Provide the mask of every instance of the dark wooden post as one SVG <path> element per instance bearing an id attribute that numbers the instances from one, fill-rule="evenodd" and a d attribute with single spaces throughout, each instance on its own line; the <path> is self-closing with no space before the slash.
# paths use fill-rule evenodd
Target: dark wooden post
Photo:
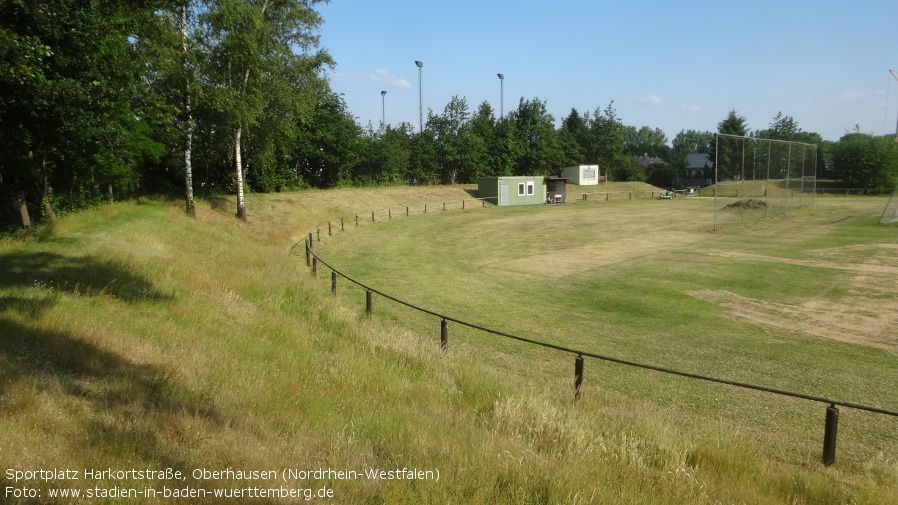
<path id="1" fill-rule="evenodd" d="M 337 275 L 336 271 L 332 271 L 331 280 L 332 293 L 336 296 L 337 288 Z"/>
<path id="2" fill-rule="evenodd" d="M 448 324 L 446 319 L 441 319 L 441 350 L 446 351 L 448 348 Z"/>
<path id="3" fill-rule="evenodd" d="M 372 291 L 370 290 L 366 290 L 366 314 L 369 318 L 372 314 Z"/>
<path id="4" fill-rule="evenodd" d="M 823 450 L 822 461 L 825 466 L 829 466 L 835 463 L 835 458 L 838 416 L 838 410 L 833 403 L 826 411 L 825 422 L 825 429 Z"/>
<path id="5" fill-rule="evenodd" d="M 584 360 L 582 355 L 578 355 L 575 359 L 575 398 L 578 398 L 580 393 L 580 388 L 582 384 L 583 380 L 584 370 Z"/>

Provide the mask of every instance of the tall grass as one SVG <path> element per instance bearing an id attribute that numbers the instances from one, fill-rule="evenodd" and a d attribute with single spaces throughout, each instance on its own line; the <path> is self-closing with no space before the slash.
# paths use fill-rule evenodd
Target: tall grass
<path id="1" fill-rule="evenodd" d="M 650 387 L 643 377 L 590 363 L 587 370 L 590 387 L 574 402 L 570 362 L 484 339 L 453 327 L 449 352 L 439 352 L 432 321 L 407 319 L 378 301 L 376 317 L 366 318 L 352 290 L 341 284 L 339 297 L 332 296 L 325 281 L 312 279 L 301 258 L 289 253 L 311 227 L 335 215 L 379 207 L 470 196 L 463 188 L 316 191 L 251 197 L 249 223 L 235 221 L 230 199 L 210 200 L 199 206 L 197 221 L 183 217 L 179 204 L 158 201 L 118 204 L 64 218 L 53 231 L 30 241 L 0 241 L 0 467 L 7 469 L 176 469 L 189 473 L 195 468 L 256 470 L 400 468 L 439 469 L 441 480 L 317 480 L 287 483 L 185 480 L 179 487 L 330 487 L 336 503 L 828 503 L 880 503 L 897 498 L 892 453 L 826 469 L 817 464 L 817 437 L 805 456 L 788 449 L 776 454 L 749 426 L 724 415 L 708 418 L 685 415 L 681 399 L 703 395 L 698 391 L 679 393 L 677 385 Z M 9 503 L 70 503 L 48 497 L 50 487 L 160 487 L 164 483 L 128 480 L 15 482 L 3 472 L 0 488 L 27 486 L 41 490 L 40 499 L 2 497 Z M 331 253 L 370 232 L 394 232 L 444 219 L 441 232 L 466 224 L 459 213 L 366 226 L 321 245 Z M 454 293 L 436 303 L 480 301 L 503 309 L 487 285 L 460 280 Z M 411 252 L 398 243 L 378 252 L 379 268 L 412 263 Z M 436 256 L 442 249 L 424 243 L 453 244 L 430 229 L 418 229 L 427 239 L 412 243 Z M 619 325 L 611 314 L 602 326 L 621 329 L 622 338 L 638 334 L 636 321 Z M 162 497 L 89 500 L 94 503 L 165 503 Z M 439 270 L 432 283 L 456 278 L 448 268 Z M 551 301 L 551 296 L 534 291 L 532 306 Z M 481 216 L 501 219 L 518 215 L 482 212 Z M 219 503 L 212 497 L 187 500 L 191 503 Z M 662 401 L 648 392 L 660 389 Z"/>

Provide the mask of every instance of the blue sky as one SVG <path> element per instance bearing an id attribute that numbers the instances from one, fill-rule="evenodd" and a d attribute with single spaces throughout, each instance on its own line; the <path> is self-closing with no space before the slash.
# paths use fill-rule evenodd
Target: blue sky
<path id="1" fill-rule="evenodd" d="M 714 130 L 732 108 L 745 117 L 750 130 L 767 128 L 778 111 L 793 117 L 803 130 L 820 133 L 824 139 L 835 140 L 858 125 L 863 133 L 894 133 L 898 116 L 898 84 L 887 69 L 898 69 L 898 0 L 831 1 L 827 0 L 731 1 L 559 0 L 553 3 L 528 1 L 333 0 L 318 7 L 325 21 L 320 32 L 322 44 L 338 63 L 329 73 L 332 90 L 342 94 L 358 123 L 379 125 L 382 113 L 381 90 L 387 91 L 383 104 L 387 123 L 409 122 L 418 126 L 419 97 L 417 60 L 422 61 L 424 119 L 429 108 L 439 115 L 455 94 L 466 99 L 471 111 L 487 100 L 500 115 L 500 83 L 497 73 L 504 73 L 504 111 L 514 110 L 521 98 L 544 100 L 557 125 L 575 107 L 580 113 L 604 108 L 613 100 L 619 119 L 628 126 L 662 128 L 671 140 L 680 130 Z"/>

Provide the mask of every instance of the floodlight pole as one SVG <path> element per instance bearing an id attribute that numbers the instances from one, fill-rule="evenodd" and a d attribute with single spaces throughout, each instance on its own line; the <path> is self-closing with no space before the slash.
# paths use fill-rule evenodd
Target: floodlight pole
<path id="1" fill-rule="evenodd" d="M 381 127 L 384 127 L 385 123 L 385 96 L 388 92 L 384 90 L 380 92 L 382 99 L 382 116 Z"/>
<path id="2" fill-rule="evenodd" d="M 890 69 L 889 71 L 894 78 L 898 81 L 898 70 L 894 70 Z M 896 119 L 896 135 L 895 140 L 898 141 L 898 119 Z"/>
<path id="3" fill-rule="evenodd" d="M 498 73 L 497 75 L 500 80 L 500 119 L 504 119 L 504 74 Z"/>
<path id="4" fill-rule="evenodd" d="M 418 68 L 419 72 L 419 133 L 423 131 L 423 94 L 422 73 L 423 61 L 416 60 L 415 63 Z"/>

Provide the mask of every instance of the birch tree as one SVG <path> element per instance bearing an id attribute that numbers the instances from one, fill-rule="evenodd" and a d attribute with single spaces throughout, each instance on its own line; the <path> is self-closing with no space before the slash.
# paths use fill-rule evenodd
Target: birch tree
<path id="1" fill-rule="evenodd" d="M 244 164 L 243 143 L 247 132 L 261 121 L 263 114 L 271 114 L 266 94 L 268 89 L 282 89 L 284 81 L 296 83 L 304 75 L 313 79 L 320 68 L 331 61 L 324 51 L 311 55 L 307 52 L 317 47 L 318 41 L 317 30 L 323 20 L 313 7 L 319 0 L 210 0 L 204 17 L 208 58 L 207 62 L 208 96 L 220 113 L 223 120 L 221 126 L 231 132 L 231 144 L 237 196 L 237 218 L 246 220 L 245 192 L 245 176 L 250 167 Z"/>

